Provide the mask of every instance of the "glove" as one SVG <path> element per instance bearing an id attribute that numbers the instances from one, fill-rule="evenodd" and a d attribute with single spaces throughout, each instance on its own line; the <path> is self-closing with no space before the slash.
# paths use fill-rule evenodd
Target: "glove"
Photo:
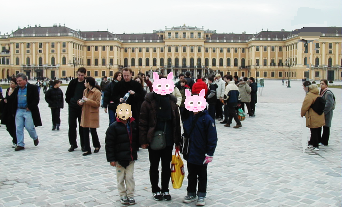
<path id="1" fill-rule="evenodd" d="M 213 156 L 210 156 L 206 155 L 205 159 L 203 163 L 203 164 L 207 164 L 211 162 L 212 162 L 213 158 Z"/>

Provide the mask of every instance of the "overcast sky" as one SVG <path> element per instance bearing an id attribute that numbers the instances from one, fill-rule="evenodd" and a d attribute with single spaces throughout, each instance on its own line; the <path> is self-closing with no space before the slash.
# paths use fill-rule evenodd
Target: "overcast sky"
<path id="1" fill-rule="evenodd" d="M 61 0 L 57 1 L 49 0 L 10 0 L 12 1 L 2 1 L 1 6 L 0 30 L 1 34 L 7 33 L 17 30 L 18 26 L 22 28 L 31 25 L 51 26 L 54 24 L 59 24 L 64 25 L 72 29 L 84 31 L 103 31 L 107 30 L 114 33 L 151 33 L 155 30 L 168 28 L 182 25 L 202 27 L 205 29 L 215 30 L 219 33 L 241 33 L 245 31 L 248 33 L 255 33 L 264 30 L 277 31 L 284 29 L 288 31 L 305 27 L 315 27 L 342 26 L 342 0 L 235 0 L 142 0 Z"/>

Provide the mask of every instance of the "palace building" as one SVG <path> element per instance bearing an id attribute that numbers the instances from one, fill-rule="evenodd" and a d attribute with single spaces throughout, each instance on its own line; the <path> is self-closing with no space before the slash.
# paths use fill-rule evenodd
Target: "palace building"
<path id="1" fill-rule="evenodd" d="M 86 67 L 88 76 L 94 77 L 111 76 L 123 67 L 131 67 L 135 74 L 142 73 L 148 74 L 155 70 L 165 74 L 172 71 L 175 76 L 190 70 L 194 77 L 199 74 L 203 76 L 213 73 L 217 73 L 269 79 L 299 79 L 308 78 L 312 80 L 326 79 L 331 80 L 342 80 L 342 60 L 341 47 L 342 27 L 305 27 L 292 31 L 261 31 L 255 34 L 218 33 L 214 30 L 206 30 L 202 28 L 187 26 L 182 26 L 155 30 L 151 33 L 116 34 L 106 31 L 77 31 L 61 25 L 55 25 L 51 27 L 36 26 L 20 28 L 8 35 L 0 35 L 0 80 L 21 72 L 26 73 L 29 78 L 45 77 L 50 78 L 57 78 L 74 77 L 78 67 Z"/>

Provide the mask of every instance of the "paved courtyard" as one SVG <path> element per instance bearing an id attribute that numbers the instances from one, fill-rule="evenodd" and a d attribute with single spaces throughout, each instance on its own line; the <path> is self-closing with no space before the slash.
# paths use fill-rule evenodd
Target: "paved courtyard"
<path id="1" fill-rule="evenodd" d="M 320 206 L 342 206 L 341 147 L 342 127 L 341 123 L 342 89 L 331 89 L 335 94 L 337 102 L 332 123 L 329 146 L 320 148 L 318 152 L 307 151 L 303 153 L 301 142 L 303 130 L 303 120 L 300 116 L 300 110 L 305 94 L 301 86 L 301 81 L 291 81 L 292 88 L 286 88 L 280 81 L 266 80 L 263 90 L 259 92 L 258 103 L 256 107 L 256 117 L 252 118 L 247 117 L 242 123 L 243 127 L 239 129 L 227 128 L 217 122 L 218 142 L 213 162 L 208 165 L 208 191 L 206 200 L 207 206 L 258 206 L 263 207 L 272 206 Z M 108 125 L 108 115 L 101 109 L 100 118 L 100 127 L 98 131 L 102 147 L 99 153 L 84 157 L 79 149 L 73 152 L 68 152 L 68 111 L 65 107 L 61 112 L 61 131 L 51 131 L 51 116 L 42 92 L 40 106 L 43 126 L 37 128 L 40 142 L 36 148 L 25 130 L 25 150 L 16 152 L 11 147 L 11 139 L 4 126 L 0 127 L 0 206 L 121 206 L 116 186 L 116 177 L 115 170 L 106 160 L 104 146 L 105 132 Z M 187 204 L 182 203 L 182 199 L 186 195 L 187 179 L 184 179 L 183 186 L 179 189 L 173 189 L 170 183 L 170 193 L 173 199 L 169 202 L 165 201 L 159 202 L 153 200 L 150 187 L 148 154 L 147 150 L 139 150 L 138 155 L 138 160 L 135 165 L 136 197 L 137 206 L 168 206 L 172 207 L 187 206 L 195 206 L 195 203 Z M 62 87 L 64 93 L 67 87 Z"/>

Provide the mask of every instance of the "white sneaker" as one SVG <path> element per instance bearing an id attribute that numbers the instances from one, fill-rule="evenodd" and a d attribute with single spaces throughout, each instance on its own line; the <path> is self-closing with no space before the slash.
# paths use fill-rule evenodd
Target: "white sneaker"
<path id="1" fill-rule="evenodd" d="M 203 197 L 198 197 L 198 199 L 196 205 L 197 206 L 205 206 L 205 198 Z"/>
<path id="2" fill-rule="evenodd" d="M 190 203 L 196 200 L 198 198 L 195 196 L 191 196 L 187 195 L 186 197 L 185 195 L 183 202 L 186 203 Z"/>
<path id="3" fill-rule="evenodd" d="M 313 148 L 313 145 L 307 145 L 309 146 L 306 148 L 311 149 Z"/>
<path id="4" fill-rule="evenodd" d="M 12 148 L 16 148 L 17 146 L 17 144 L 13 144 L 12 147 Z"/>
<path id="5" fill-rule="evenodd" d="M 314 147 L 313 150 L 315 151 L 319 151 L 319 148 L 318 147 Z"/>

